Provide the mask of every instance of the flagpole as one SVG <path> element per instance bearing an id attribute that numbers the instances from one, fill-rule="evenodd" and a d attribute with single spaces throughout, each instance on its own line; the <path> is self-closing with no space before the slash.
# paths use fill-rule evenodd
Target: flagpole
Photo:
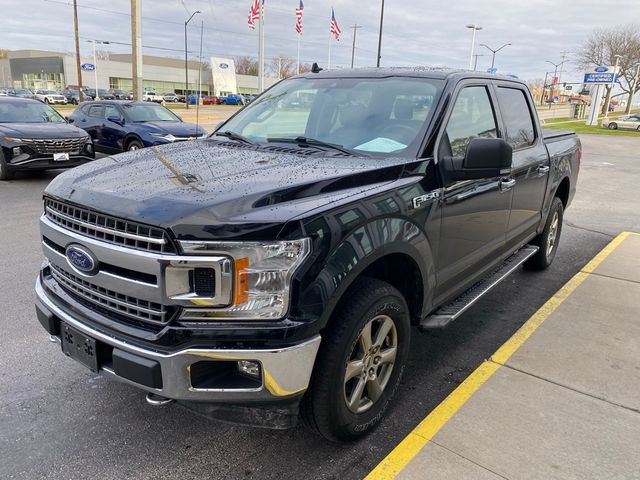
<path id="1" fill-rule="evenodd" d="M 258 61 L 259 63 L 258 67 L 259 83 L 259 93 L 262 93 L 264 90 L 264 13 L 264 1 L 262 0 L 260 6 L 259 13 L 260 11 L 259 20 L 259 57 Z"/>
<path id="2" fill-rule="evenodd" d="M 301 34 L 298 34 L 297 51 L 297 64 L 296 75 L 299 75 L 300 73 L 300 50 L 301 38 Z"/>
<path id="3" fill-rule="evenodd" d="M 329 39 L 328 58 L 328 63 L 327 61 L 328 66 L 327 69 L 330 70 L 331 68 L 331 50 L 332 46 L 331 37 L 331 31 L 329 34 Z"/>

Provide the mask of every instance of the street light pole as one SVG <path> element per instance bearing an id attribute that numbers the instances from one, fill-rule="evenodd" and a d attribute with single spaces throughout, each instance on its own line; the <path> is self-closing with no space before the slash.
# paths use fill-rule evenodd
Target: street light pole
<path id="1" fill-rule="evenodd" d="M 377 53 L 377 61 L 376 65 L 378 68 L 380 67 L 381 57 L 382 35 L 383 31 L 384 8 L 384 0 L 382 0 L 381 5 L 380 23 L 379 28 L 378 50 Z"/>
<path id="2" fill-rule="evenodd" d="M 187 28 L 188 24 L 193 18 L 197 14 L 202 13 L 197 10 L 192 13 L 188 20 L 185 22 L 184 27 L 185 51 L 185 99 L 186 109 L 190 108 L 189 107 L 188 90 L 188 53 L 187 32 Z"/>
<path id="3" fill-rule="evenodd" d="M 554 67 L 554 76 L 552 80 L 552 84 L 551 91 L 550 100 L 552 100 L 555 92 L 555 83 L 557 80 L 557 73 L 558 67 L 562 65 L 565 61 L 564 59 L 562 62 L 556 64 L 556 63 L 549 61 L 545 61 L 548 63 L 552 64 Z M 552 101 L 550 101 L 549 104 L 549 109 L 551 109 Z"/>
<path id="4" fill-rule="evenodd" d="M 475 45 L 475 41 L 476 31 L 481 30 L 482 30 L 482 26 L 475 24 L 468 24 L 467 23 L 466 28 L 472 29 L 472 38 L 470 56 L 469 65 L 469 69 L 470 71 L 473 67 L 473 60 Z"/>
<path id="5" fill-rule="evenodd" d="M 497 52 L 508 46 L 513 45 L 510 43 L 506 43 L 499 48 L 494 50 L 486 44 L 481 44 L 481 46 L 483 46 L 492 52 L 492 59 L 491 68 L 493 72 L 493 70 L 495 63 L 495 57 Z"/>
<path id="6" fill-rule="evenodd" d="M 352 70 L 354 67 L 355 54 L 356 40 L 357 29 L 362 28 L 362 27 L 356 24 L 352 25 L 353 31 L 353 41 L 352 46 L 351 65 Z"/>
<path id="7" fill-rule="evenodd" d="M 476 71 L 477 69 L 477 65 L 478 57 L 482 56 L 486 56 L 482 54 L 474 54 L 473 57 L 474 57 L 474 61 L 473 70 Z"/>

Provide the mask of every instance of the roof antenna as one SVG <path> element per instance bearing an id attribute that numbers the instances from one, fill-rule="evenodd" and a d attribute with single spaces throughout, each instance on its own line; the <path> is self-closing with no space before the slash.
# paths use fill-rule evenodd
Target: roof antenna
<path id="1" fill-rule="evenodd" d="M 319 67 L 316 61 L 312 65 L 311 72 L 314 73 L 318 73 L 322 71 L 324 69 L 320 67 Z"/>

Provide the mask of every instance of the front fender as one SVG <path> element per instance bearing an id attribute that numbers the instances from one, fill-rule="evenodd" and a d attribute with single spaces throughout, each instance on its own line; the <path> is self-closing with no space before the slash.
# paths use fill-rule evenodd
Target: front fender
<path id="1" fill-rule="evenodd" d="M 343 238 L 337 246 L 323 256 L 321 242 L 318 241 L 317 257 L 312 263 L 312 269 L 305 276 L 313 279 L 307 284 L 301 283 L 298 308 L 307 320 L 317 319 L 317 330 L 324 328 L 340 300 L 354 281 L 370 266 L 383 257 L 394 254 L 400 254 L 411 260 L 419 271 L 424 291 L 420 313 L 424 316 L 431 302 L 431 293 L 435 284 L 435 271 L 430 242 L 422 229 L 407 218 L 390 217 L 374 219 L 356 228 Z"/>

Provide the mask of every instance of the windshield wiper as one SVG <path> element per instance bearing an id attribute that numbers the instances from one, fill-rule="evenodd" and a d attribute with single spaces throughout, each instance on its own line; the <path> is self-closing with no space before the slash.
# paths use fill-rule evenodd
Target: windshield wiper
<path id="1" fill-rule="evenodd" d="M 364 155 L 338 144 L 331 143 L 320 140 L 302 136 L 299 136 L 294 138 L 267 138 L 267 142 L 280 143 L 294 143 L 300 146 L 322 147 L 332 149 L 353 156 L 364 156 Z"/>
<path id="2" fill-rule="evenodd" d="M 213 136 L 221 136 L 226 137 L 232 140 L 234 140 L 250 145 L 256 145 L 256 143 L 244 136 L 235 132 L 228 130 L 220 132 L 214 132 Z"/>

